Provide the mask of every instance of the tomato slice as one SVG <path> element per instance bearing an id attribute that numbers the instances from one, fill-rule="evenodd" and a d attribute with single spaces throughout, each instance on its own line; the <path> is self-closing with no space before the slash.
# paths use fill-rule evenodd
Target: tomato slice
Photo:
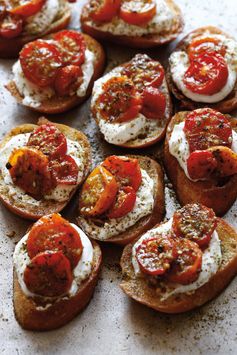
<path id="1" fill-rule="evenodd" d="M 135 118 L 138 114 L 141 108 L 142 103 L 142 99 L 132 82 L 132 81 L 125 76 L 119 77 L 113 77 L 103 84 L 103 93 L 98 97 L 97 101 L 98 109 L 101 115 L 106 121 L 113 122 L 122 122 L 131 120 Z"/>
<path id="2" fill-rule="evenodd" d="M 190 44 L 188 48 L 188 52 L 190 59 L 193 59 L 201 53 L 209 52 L 209 51 L 217 53 L 223 56 L 225 56 L 226 52 L 226 47 L 220 40 L 220 39 L 212 37 L 207 37 L 203 38 L 195 38 Z"/>
<path id="3" fill-rule="evenodd" d="M 200 247 L 204 247 L 208 246 L 209 242 L 217 224 L 217 221 L 213 210 L 202 205 L 197 203 L 195 204 L 188 204 L 174 213 L 173 218 L 172 228 L 175 236 L 185 238 L 197 243 Z"/>
<path id="4" fill-rule="evenodd" d="M 147 24 L 156 14 L 156 3 L 152 0 L 138 0 L 134 1 L 130 0 L 126 0 L 124 1 L 123 1 L 121 6 L 119 16 L 126 22 L 133 25 L 138 25 L 138 26 Z"/>
<path id="5" fill-rule="evenodd" d="M 205 95 L 212 95 L 220 91 L 225 85 L 227 81 L 229 73 L 227 64 L 224 58 L 220 54 L 213 52 L 206 52 L 198 54 L 194 59 L 190 61 L 190 65 L 184 75 L 184 83 L 187 88 L 194 93 Z"/>
<path id="6" fill-rule="evenodd" d="M 62 66 L 62 56 L 57 47 L 52 43 L 47 42 L 42 40 L 36 40 L 25 45 L 20 53 L 20 61 L 22 68 L 24 74 L 27 79 L 38 86 L 43 87 L 53 84 L 56 77 L 57 72 L 58 68 Z"/>
<path id="7" fill-rule="evenodd" d="M 168 275 L 168 279 L 169 281 L 185 285 L 196 281 L 198 277 L 201 270 L 202 262 L 202 252 L 198 245 L 194 242 L 185 238 L 177 241 L 177 246 L 176 244 L 178 256 L 173 263 L 169 274 Z"/>
<path id="8" fill-rule="evenodd" d="M 130 186 L 125 186 L 120 188 L 117 194 L 116 200 L 114 202 L 107 215 L 109 219 L 116 218 L 120 218 L 126 215 L 131 211 L 133 210 L 136 200 L 136 193 L 132 187 Z"/>
<path id="9" fill-rule="evenodd" d="M 46 0 L 10 0 L 10 5 L 11 3 L 12 7 L 9 11 L 13 14 L 16 14 L 23 17 L 28 17 L 34 15 L 40 11 L 44 4 L 45 4 Z"/>
<path id="10" fill-rule="evenodd" d="M 79 261 L 80 260 L 83 248 L 80 236 L 76 229 L 66 220 L 58 214 L 54 213 L 49 215 L 48 215 L 41 218 L 34 224 L 29 233 L 27 241 L 27 251 L 30 258 L 34 258 L 38 254 L 47 251 L 61 251 L 69 260 L 71 264 L 72 269 L 75 268 Z"/>
<path id="11" fill-rule="evenodd" d="M 107 170 L 101 166 L 97 166 L 91 173 L 85 182 L 82 188 L 81 194 L 79 200 L 79 208 L 82 215 L 89 216 L 96 216 L 101 215 L 107 210 L 108 210 L 113 203 L 115 199 L 118 189 L 117 183 L 114 176 Z"/>
<path id="12" fill-rule="evenodd" d="M 117 181 L 120 186 L 130 186 L 136 191 L 138 190 L 140 186 L 142 181 L 142 177 L 141 170 L 138 160 L 134 158 L 117 156 L 113 155 L 106 158 L 104 162 L 101 165 L 107 169 L 116 179 Z"/>
<path id="13" fill-rule="evenodd" d="M 25 147 L 14 150 L 11 155 L 6 166 L 9 171 L 14 184 L 24 190 L 28 194 L 34 198 L 39 200 L 52 189 L 55 185 L 50 173 L 48 165 L 48 158 L 40 151 L 33 148 Z"/>
<path id="14" fill-rule="evenodd" d="M 197 150 L 204 150 L 212 146 L 221 145 L 231 147 L 232 141 L 232 131 L 231 122 L 222 114 L 214 110 L 207 108 L 196 110 L 191 112 L 186 116 L 184 128 L 185 135 L 188 141 L 189 145 L 190 152 Z"/>
<path id="15" fill-rule="evenodd" d="M 72 65 L 79 66 L 84 63 L 85 59 L 86 42 L 85 41 L 84 36 L 80 33 L 76 31 L 70 30 L 65 30 L 58 32 L 53 35 L 53 39 L 59 43 L 61 48 L 63 64 L 66 65 Z"/>
<path id="16" fill-rule="evenodd" d="M 171 264 L 177 256 L 176 247 L 176 241 L 173 239 L 166 236 L 161 235 L 157 235 L 157 236 L 144 239 L 141 243 L 136 250 L 136 259 L 140 267 L 142 272 L 151 275 L 162 275 L 167 272 L 170 268 Z"/>
<path id="17" fill-rule="evenodd" d="M 32 132 L 27 143 L 27 145 L 35 148 L 41 151 L 51 159 L 56 159 L 62 157 L 66 154 L 67 150 L 67 141 L 65 136 L 55 125 L 50 123 L 46 123 L 41 125 Z"/>
<path id="18" fill-rule="evenodd" d="M 146 87 L 143 92 L 143 106 L 141 112 L 142 114 L 148 118 L 153 119 L 160 119 L 164 117 L 166 106 L 166 98 L 164 94 L 157 88 L 151 87 Z"/>
<path id="19" fill-rule="evenodd" d="M 58 69 L 58 71 L 55 79 L 54 86 L 56 93 L 59 96 L 68 96 L 75 93 L 75 92 L 80 86 L 83 81 L 83 74 L 81 68 L 81 67 L 73 65 L 68 65 L 66 66 Z"/>
<path id="20" fill-rule="evenodd" d="M 66 155 L 61 158 L 56 160 L 51 160 L 49 163 L 49 167 L 53 177 L 56 181 L 56 184 L 71 185 L 76 185 L 78 180 L 78 175 L 79 169 L 77 164 L 74 159 L 70 156 Z"/>
<path id="21" fill-rule="evenodd" d="M 237 156 L 236 152 L 232 151 L 230 148 L 222 146 L 216 146 L 208 149 L 208 152 L 212 155 L 215 160 L 217 164 L 216 173 L 217 177 L 225 177 L 237 174 Z"/>
<path id="22" fill-rule="evenodd" d="M 18 36 L 22 33 L 23 26 L 23 22 L 22 18 L 17 15 L 11 14 L 7 12 L 3 14 L 2 15 L 0 19 L 0 36 L 6 38 L 14 38 Z"/>
<path id="23" fill-rule="evenodd" d="M 118 12 L 121 4 L 121 0 L 91 0 L 89 4 L 90 8 L 90 11 L 89 9 L 91 19 L 96 22 L 110 22 L 113 18 Z"/>
<path id="24" fill-rule="evenodd" d="M 46 297 L 55 297 L 60 296 L 66 294 L 69 290 L 71 286 L 73 280 L 70 262 L 64 254 L 60 251 L 55 252 L 51 251 L 47 251 L 37 255 L 32 259 L 30 264 L 26 268 L 24 272 L 24 281 L 26 285 L 30 292 Z"/>
<path id="25" fill-rule="evenodd" d="M 210 152 L 206 150 L 201 151 L 197 150 L 197 151 L 192 152 L 187 160 L 187 167 L 188 173 L 191 179 L 195 180 L 206 179 L 210 178 L 212 174 L 215 170 L 217 167 L 217 161 L 211 152 Z"/>

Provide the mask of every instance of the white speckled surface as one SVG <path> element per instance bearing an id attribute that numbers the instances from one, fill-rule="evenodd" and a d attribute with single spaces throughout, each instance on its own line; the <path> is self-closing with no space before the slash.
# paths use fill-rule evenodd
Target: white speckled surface
<path id="1" fill-rule="evenodd" d="M 79 316 L 66 326 L 58 330 L 46 333 L 35 333 L 22 330 L 15 320 L 12 305 L 12 255 L 15 244 L 23 235 L 30 223 L 11 214 L 1 204 L 0 209 L 0 272 L 0 354 L 8 354 L 109 354 L 181 354 L 237 354 L 237 277 L 220 296 L 200 309 L 181 315 L 162 315 L 132 301 L 126 297 L 118 287 L 120 279 L 119 266 L 120 248 L 107 246 L 103 247 L 104 263 L 101 276 L 93 298 L 90 304 Z M 216 25 L 237 37 L 237 0 L 176 0 L 182 9 L 186 23 L 184 33 L 203 25 Z M 13 61 L 0 60 L 0 75 L 1 79 L 0 100 L 1 113 L 0 124 L 0 135 L 2 136 L 13 126 L 29 122 L 36 122 L 39 115 L 17 105 L 3 86 L 10 77 L 10 69 Z M 91 141 L 94 151 L 94 163 L 110 152 L 117 153 L 122 151 L 116 148 L 112 148 L 107 144 L 103 144 L 95 124 L 88 119 L 88 104 L 59 116 L 54 119 L 81 129 L 86 133 Z M 109 66 L 111 67 L 131 57 L 136 51 L 112 46 L 107 49 Z M 168 54 L 174 44 L 148 52 L 155 58 L 159 58 L 164 62 Z M 175 207 L 172 193 L 167 187 L 167 217 L 171 215 Z M 64 215 L 71 220 L 76 207 L 76 198 L 65 211 Z M 81 5 L 75 3 L 72 26 L 78 28 L 78 9 Z M 235 213 L 237 205 L 225 217 L 228 221 L 237 226 Z M 159 158 L 159 146 L 143 152 Z"/>

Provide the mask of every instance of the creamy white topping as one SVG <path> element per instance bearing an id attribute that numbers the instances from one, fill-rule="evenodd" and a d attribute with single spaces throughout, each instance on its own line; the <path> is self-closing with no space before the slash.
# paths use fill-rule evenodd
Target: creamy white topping
<path id="1" fill-rule="evenodd" d="M 133 210 L 123 217 L 115 219 L 111 219 L 105 222 L 104 226 L 99 226 L 97 225 L 89 219 L 81 217 L 79 221 L 80 226 L 90 237 L 101 240 L 106 240 L 121 233 L 125 231 L 132 226 L 143 217 L 149 215 L 152 211 L 154 203 L 154 199 L 153 194 L 154 185 L 153 181 L 149 176 L 145 170 L 141 169 L 142 175 L 142 182 L 136 194 L 136 201 Z"/>
<path id="2" fill-rule="evenodd" d="M 81 257 L 77 265 L 73 271 L 73 281 L 70 289 L 68 293 L 68 297 L 75 295 L 82 281 L 86 279 L 90 274 L 92 269 L 93 255 L 93 248 L 91 243 L 89 239 L 83 231 L 79 227 L 74 224 L 70 224 L 75 228 L 79 234 L 81 239 L 83 249 Z M 31 292 L 27 287 L 24 281 L 24 273 L 26 266 L 30 264 L 31 260 L 28 255 L 27 250 L 27 240 L 29 233 L 28 233 L 17 243 L 13 256 L 13 260 L 15 269 L 17 274 L 18 280 L 22 290 L 27 297 L 33 297 L 38 295 Z M 46 298 L 50 301 L 50 297 L 43 297 Z"/>
<path id="3" fill-rule="evenodd" d="M 85 61 L 82 65 L 81 67 L 83 75 L 83 81 L 77 91 L 77 96 L 81 97 L 85 95 L 90 82 L 92 77 L 94 73 L 94 65 L 95 57 L 94 53 L 87 49 L 86 48 L 85 55 Z"/>
<path id="4" fill-rule="evenodd" d="M 192 100 L 197 102 L 212 103 L 218 102 L 224 99 L 233 89 L 235 85 L 237 77 L 237 42 L 222 35 L 213 35 L 206 31 L 205 35 L 199 37 L 204 39 L 206 36 L 219 39 L 226 47 L 226 53 L 224 57 L 227 63 L 229 75 L 226 83 L 220 91 L 215 94 L 211 95 L 203 95 L 194 93 L 185 86 L 184 81 L 184 75 L 187 70 L 189 66 L 189 59 L 188 54 L 184 51 L 176 51 L 172 53 L 169 59 L 170 67 L 172 78 L 176 85 L 179 89 L 184 95 Z"/>

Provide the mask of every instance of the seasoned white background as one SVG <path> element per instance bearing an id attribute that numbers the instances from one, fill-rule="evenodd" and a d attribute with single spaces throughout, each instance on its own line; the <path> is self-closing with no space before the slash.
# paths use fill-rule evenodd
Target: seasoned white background
<path id="1" fill-rule="evenodd" d="M 188 354 L 237 354 L 237 277 L 220 296 L 200 309 L 181 315 L 163 315 L 130 300 L 122 292 L 118 286 L 120 281 L 119 260 L 122 251 L 119 247 L 103 246 L 104 262 L 100 279 L 93 298 L 87 308 L 69 324 L 58 330 L 44 333 L 36 333 L 22 330 L 14 318 L 12 302 L 12 254 L 16 243 L 24 234 L 30 223 L 11 214 L 1 204 L 0 212 L 0 354 L 107 354 Z M 237 37 L 237 0 L 176 0 L 183 12 L 185 23 L 184 33 L 201 26 L 208 25 L 216 25 Z M 0 132 L 1 138 L 11 127 L 29 122 L 36 122 L 39 115 L 17 105 L 8 92 L 4 89 L 4 85 L 11 76 L 11 68 L 13 61 L 0 60 Z M 94 164 L 102 158 L 105 154 L 122 152 L 120 149 L 104 144 L 96 127 L 88 116 L 88 103 L 81 108 L 76 109 L 52 119 L 83 130 L 88 136 L 93 147 Z M 115 46 L 106 47 L 109 68 L 132 57 L 137 52 Z M 173 45 L 147 52 L 155 58 L 159 59 L 164 63 Z M 171 215 L 175 205 L 172 191 L 166 188 L 167 218 Z M 84 1 L 77 1 L 80 3 L 72 5 L 73 11 L 72 27 L 79 28 L 79 10 Z M 65 216 L 72 220 L 76 210 L 76 197 L 64 212 Z M 236 226 L 235 205 L 225 218 Z M 141 152 L 159 158 L 159 145 L 151 149 Z"/>

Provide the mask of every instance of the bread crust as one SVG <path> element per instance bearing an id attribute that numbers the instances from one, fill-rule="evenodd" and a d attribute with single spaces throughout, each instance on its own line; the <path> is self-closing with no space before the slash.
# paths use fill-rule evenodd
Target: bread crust
<path id="1" fill-rule="evenodd" d="M 35 111 L 45 114 L 53 114 L 62 113 L 72 108 L 81 104 L 90 96 L 92 89 L 94 81 L 102 75 L 104 69 L 105 61 L 105 54 L 103 49 L 101 45 L 95 40 L 91 37 L 85 34 L 83 34 L 88 49 L 92 51 L 95 54 L 94 72 L 87 89 L 85 96 L 81 97 L 76 95 L 63 97 L 56 96 L 56 95 L 49 99 L 42 102 L 40 106 L 34 107 L 22 104 L 23 98 L 19 92 L 15 83 L 14 80 L 10 81 L 5 87 L 11 94 L 15 98 L 17 102 Z"/>
<path id="2" fill-rule="evenodd" d="M 131 260 L 132 247 L 134 243 L 126 246 L 123 252 L 121 260 L 121 266 L 124 279 L 120 285 L 122 289 L 128 296 L 141 303 L 158 311 L 166 313 L 182 313 L 196 308 L 201 306 L 215 297 L 228 285 L 237 272 L 237 232 L 223 220 L 218 217 L 218 221 L 216 230 L 221 241 L 222 257 L 222 262 L 219 269 L 216 274 L 212 276 L 210 280 L 191 294 L 181 294 L 173 295 L 161 302 L 162 295 L 157 293 L 155 288 L 150 287 L 144 279 L 135 276 Z"/>
<path id="3" fill-rule="evenodd" d="M 51 33 L 53 33 L 63 29 L 67 27 L 70 21 L 71 11 L 68 2 L 65 0 L 60 0 L 60 9 L 59 13 L 52 24 L 48 28 L 47 30 L 39 35 L 31 35 L 23 33 L 23 34 L 15 38 L 10 39 L 0 38 L 0 58 L 16 58 L 22 48 L 25 44 L 34 40 L 42 37 Z"/>
<path id="4" fill-rule="evenodd" d="M 82 145 L 84 153 L 85 169 L 83 176 L 79 184 L 71 193 L 68 201 L 63 202 L 59 202 L 51 200 L 41 200 L 40 205 L 34 205 L 26 204 L 26 202 L 17 201 L 11 196 L 5 183 L 4 182 L 3 177 L 0 170 L 0 201 L 12 212 L 24 218 L 32 220 L 36 220 L 40 218 L 45 215 L 55 212 L 60 212 L 68 203 L 76 191 L 78 187 L 83 181 L 86 177 L 89 171 L 91 163 L 91 151 L 90 144 L 86 136 L 81 132 L 75 129 L 68 126 L 62 124 L 58 124 L 54 123 L 65 135 L 69 139 L 76 141 Z M 1 150 L 12 137 L 21 133 L 28 133 L 33 131 L 38 126 L 33 124 L 25 124 L 20 126 L 13 128 L 5 137 L 0 144 L 0 148 Z M 39 125 L 49 121 L 43 118 L 38 121 Z"/>
<path id="5" fill-rule="evenodd" d="M 142 169 L 144 169 L 153 180 L 154 184 L 154 205 L 153 210 L 151 214 L 142 218 L 138 221 L 126 231 L 118 235 L 103 241 L 96 239 L 99 241 L 112 243 L 124 246 L 132 241 L 137 238 L 146 231 L 161 221 L 164 215 L 165 210 L 164 193 L 164 189 L 163 172 L 160 165 L 152 159 L 146 156 L 129 155 L 128 157 L 137 158 Z M 78 224 L 80 227 L 80 215 L 77 219 Z M 88 238 L 92 238 L 89 234 Z"/>
<path id="6" fill-rule="evenodd" d="M 172 79 L 170 65 L 168 65 L 166 73 L 167 82 L 171 91 L 175 97 L 179 102 L 179 108 L 182 109 L 194 110 L 194 109 L 207 107 L 207 106 L 223 113 L 228 113 L 232 111 L 237 108 L 237 80 L 233 90 L 227 97 L 220 101 L 216 103 L 205 103 L 197 102 L 193 101 L 185 96 L 178 88 Z M 182 50 L 186 50 L 190 42 L 196 37 L 202 35 L 205 31 L 209 31 L 212 34 L 219 34 L 224 35 L 229 38 L 233 38 L 231 36 L 219 29 L 215 27 L 211 26 L 206 26 L 197 29 L 191 32 L 182 39 L 178 44 L 175 49 L 175 51 Z"/>
<path id="7" fill-rule="evenodd" d="M 13 299 L 15 316 L 20 325 L 25 329 L 37 331 L 43 331 L 56 329 L 64 325 L 74 318 L 89 302 L 92 296 L 97 283 L 102 260 L 102 256 L 100 248 L 96 242 L 92 241 L 94 251 L 94 255 L 92 271 L 89 277 L 82 282 L 75 296 L 66 299 L 62 299 L 55 303 L 50 307 L 44 310 L 37 309 L 37 307 L 44 306 L 39 299 L 27 297 L 22 290 L 15 271 L 14 272 L 14 276 Z"/>
<path id="8" fill-rule="evenodd" d="M 175 16 L 175 20 L 171 30 L 159 34 L 153 35 L 145 35 L 140 37 L 136 36 L 114 35 L 108 32 L 101 31 L 89 25 L 86 21 L 90 20 L 88 8 L 88 5 L 85 5 L 82 10 L 81 17 L 81 24 L 82 30 L 86 33 L 99 40 L 112 42 L 130 47 L 137 48 L 151 48 L 157 46 L 162 45 L 169 42 L 173 40 L 182 32 L 184 25 L 183 17 L 180 8 L 175 4 L 173 0 L 166 0 L 167 3 L 172 10 Z"/>
<path id="9" fill-rule="evenodd" d="M 173 185 L 174 190 L 175 190 L 179 201 L 182 205 L 198 202 L 213 209 L 218 216 L 224 215 L 229 209 L 235 201 L 237 196 L 237 174 L 230 177 L 224 185 L 218 187 L 218 183 L 213 181 L 193 181 L 188 178 L 175 157 L 170 154 L 168 144 L 174 125 L 183 121 L 189 112 L 185 111 L 176 114 L 171 120 L 167 130 L 164 148 L 164 162 L 167 174 Z M 231 120 L 232 128 L 237 132 L 237 119 L 226 116 Z"/>

